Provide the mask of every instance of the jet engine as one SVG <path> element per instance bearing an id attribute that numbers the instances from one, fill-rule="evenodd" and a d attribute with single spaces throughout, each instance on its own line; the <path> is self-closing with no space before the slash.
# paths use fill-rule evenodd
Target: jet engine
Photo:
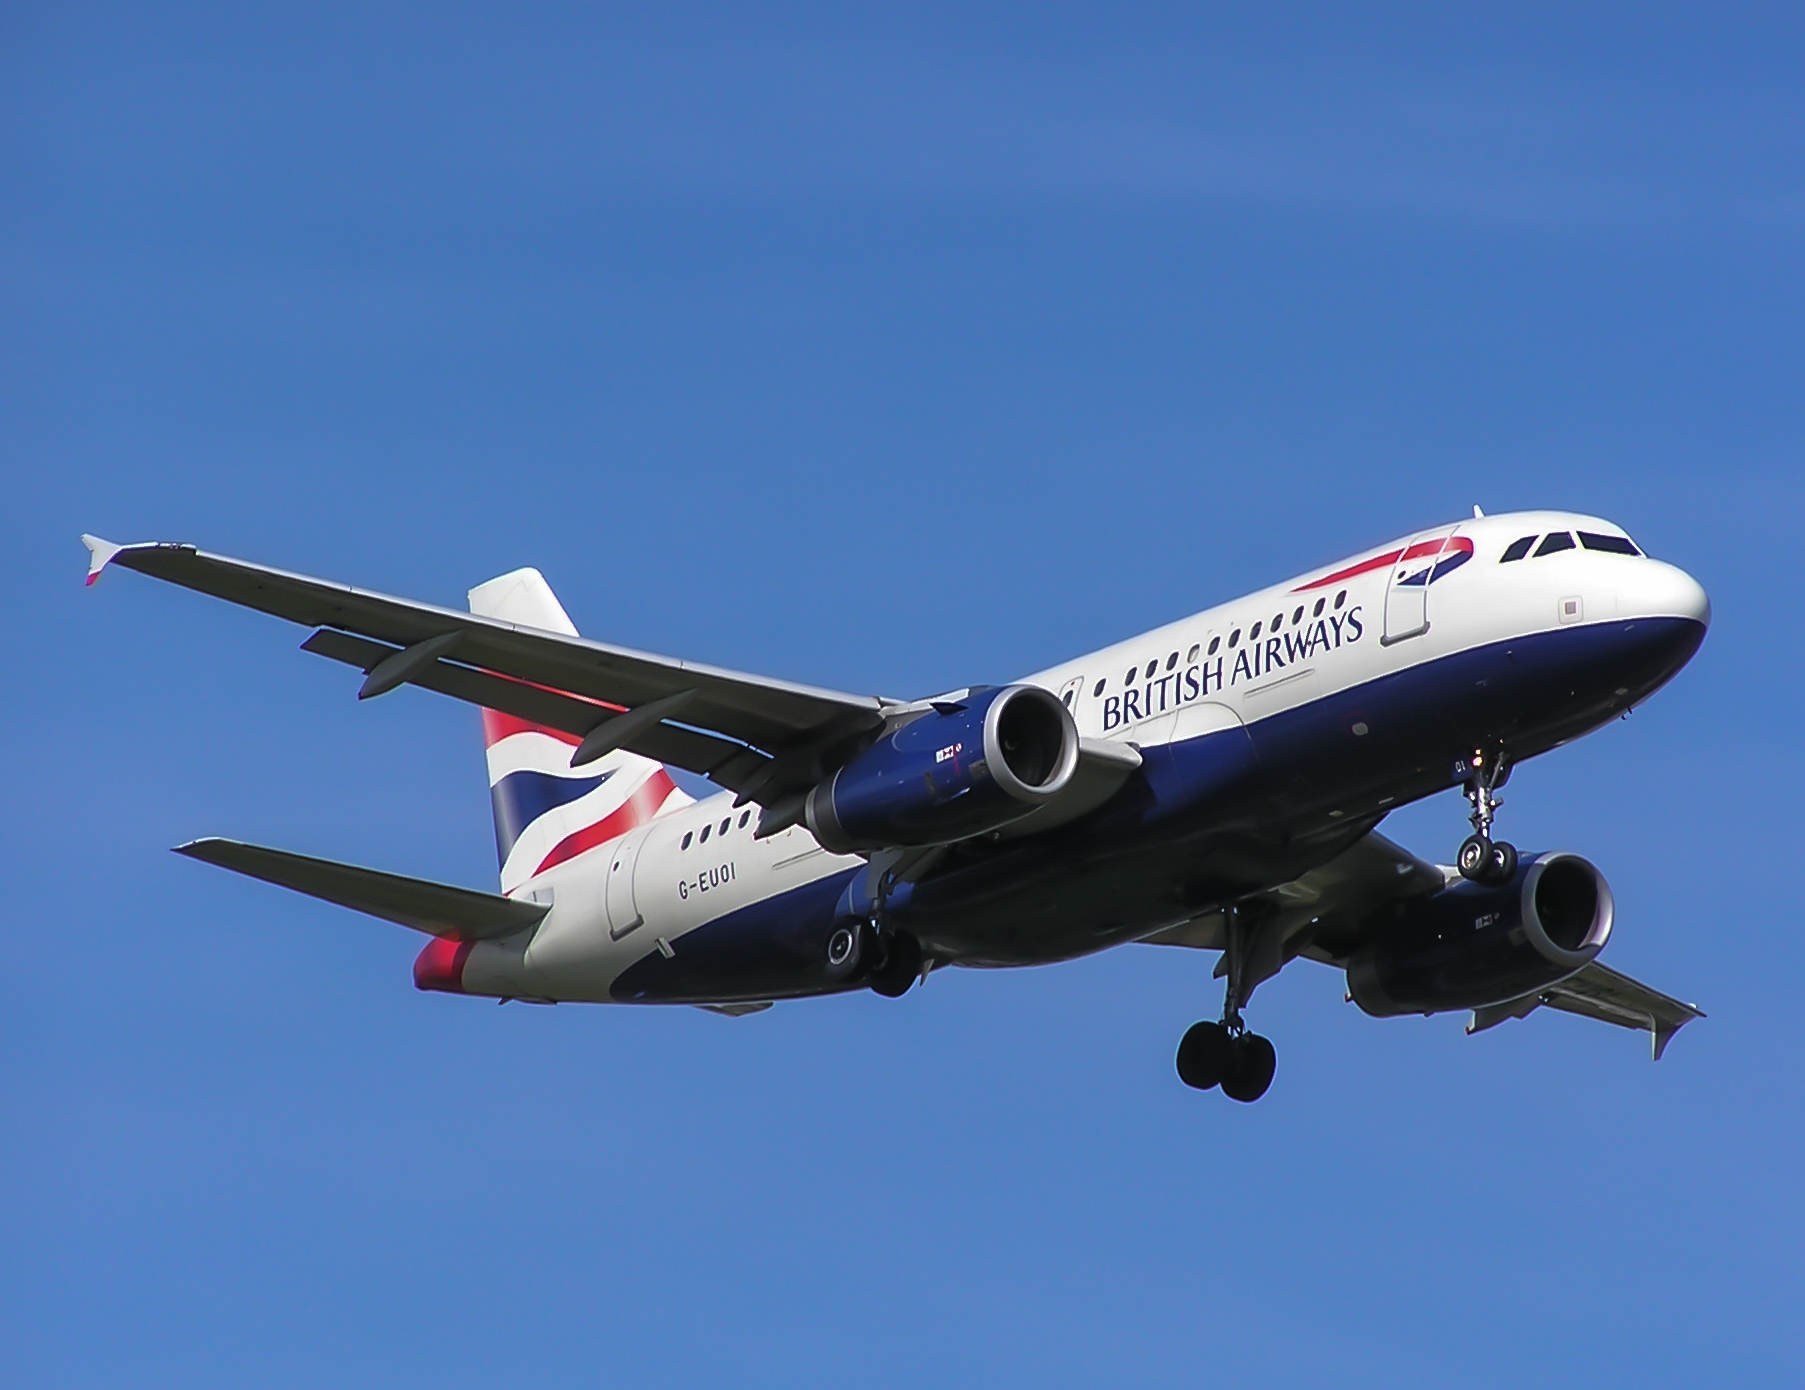
<path id="1" fill-rule="evenodd" d="M 1571 853 L 1555 852 L 1524 859 L 1509 884 L 1494 888 L 1461 881 L 1432 895 L 1397 905 L 1395 918 L 1349 962 L 1346 973 L 1350 996 L 1367 1014 L 1377 1017 L 1483 1007 L 1516 999 L 1568 977 L 1592 962 L 1607 942 L 1614 921 L 1614 901 L 1605 878 L 1589 861 Z"/>
<path id="2" fill-rule="evenodd" d="M 1033 812 L 1067 787 L 1077 766 L 1080 742 L 1072 715 L 1052 693 L 1033 685 L 973 690 L 959 700 L 941 702 L 864 750 L 808 794 L 805 810 L 807 823 L 818 841 L 832 852 L 943 844 L 998 829 Z"/>

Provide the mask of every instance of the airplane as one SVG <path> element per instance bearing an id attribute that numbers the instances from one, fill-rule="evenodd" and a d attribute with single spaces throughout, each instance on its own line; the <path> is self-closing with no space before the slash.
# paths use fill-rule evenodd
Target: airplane
<path id="1" fill-rule="evenodd" d="M 1707 593 L 1684 571 L 1645 554 L 1618 525 L 1559 510 L 1487 516 L 1476 506 L 1471 519 L 1435 526 L 1014 681 L 912 699 L 841 693 L 584 640 L 540 572 L 522 568 L 472 588 L 466 611 L 423 604 L 166 543 L 116 545 L 88 535 L 88 584 L 116 565 L 313 628 L 302 649 L 361 671 L 360 700 L 412 684 L 478 706 L 483 719 L 501 891 L 475 891 L 220 838 L 193 840 L 175 852 L 415 929 L 429 937 L 413 966 L 418 989 L 515 1001 L 687 1004 L 738 1017 L 784 1001 L 866 988 L 894 999 L 946 966 L 1007 968 L 1065 961 L 1131 942 L 1217 952 L 1224 1008 L 1184 1032 L 1175 1060 L 1181 1082 L 1250 1103 L 1269 1090 L 1277 1054 L 1242 1016 L 1257 986 L 1300 957 L 1344 971 L 1348 999 L 1373 1017 L 1467 1011 L 1469 1034 L 1547 1007 L 1650 1033 L 1653 1058 L 1701 1011 L 1607 968 L 1598 959 L 1616 923 L 1612 891 L 1596 865 L 1573 851 L 1522 853 L 1493 833 L 1502 789 L 1516 766 L 1621 718 L 1673 678 L 1701 646 L 1711 618 Z M 1392 809 L 1459 786 L 1473 830 L 1446 866 L 1420 858 L 1376 831 Z M 696 799 L 669 771 L 694 773 L 720 790 Z"/>

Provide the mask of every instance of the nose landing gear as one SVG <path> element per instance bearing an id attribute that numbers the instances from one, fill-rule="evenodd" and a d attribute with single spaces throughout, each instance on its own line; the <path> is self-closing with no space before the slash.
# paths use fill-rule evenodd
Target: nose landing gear
<path id="1" fill-rule="evenodd" d="M 1276 1069 L 1276 1052 L 1269 1040 L 1247 1030 L 1239 1012 L 1248 992 L 1244 984 L 1247 931 L 1238 906 L 1232 905 L 1224 910 L 1227 964 L 1227 980 L 1222 1022 L 1198 1021 L 1183 1036 L 1176 1055 L 1176 1068 L 1181 1081 L 1195 1089 L 1206 1090 L 1219 1086 L 1229 1098 L 1246 1103 L 1258 1100 L 1270 1087 Z"/>
<path id="2" fill-rule="evenodd" d="M 1502 752 L 1488 759 L 1482 750 L 1476 750 L 1471 761 L 1472 773 L 1463 792 L 1473 808 L 1469 818 L 1474 832 L 1461 845 L 1455 862 L 1462 877 L 1470 881 L 1490 886 L 1498 886 L 1508 882 L 1517 871 L 1519 856 L 1514 846 L 1505 841 L 1494 841 L 1491 836 L 1493 818 L 1502 801 L 1495 793 L 1509 777 L 1509 764 Z"/>

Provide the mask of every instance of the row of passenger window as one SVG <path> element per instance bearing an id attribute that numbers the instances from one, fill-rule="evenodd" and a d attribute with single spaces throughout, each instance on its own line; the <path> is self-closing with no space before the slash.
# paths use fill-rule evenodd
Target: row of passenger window
<path id="1" fill-rule="evenodd" d="M 1150 680 L 1160 671 L 1161 663 L 1157 657 L 1147 663 L 1144 672 L 1137 666 L 1129 668 L 1122 680 L 1124 687 L 1136 684 L 1138 680 Z M 1263 631 L 1278 632 L 1285 624 L 1285 615 L 1282 610 L 1267 623 L 1264 619 L 1256 621 L 1246 635 L 1250 642 L 1259 640 Z M 1196 662 L 1200 655 L 1215 656 L 1222 646 L 1223 638 L 1218 634 L 1211 637 L 1205 653 L 1201 644 L 1194 644 L 1186 656 L 1186 665 Z M 1309 610 L 1311 620 L 1321 617 L 1329 601 L 1324 597 L 1316 600 Z M 1234 627 L 1228 636 L 1227 645 L 1231 650 L 1238 647 L 1243 637 L 1242 628 Z M 1306 605 L 1299 605 L 1290 616 L 1291 626 L 1299 626 L 1305 619 Z M 1180 654 L 1174 650 L 1164 661 L 1164 668 L 1168 673 L 1176 669 Z M 1093 689 L 1093 698 L 1102 696 L 1109 684 L 1106 676 L 1098 680 Z M 1347 592 L 1344 588 L 1336 594 L 1333 601 L 1333 610 L 1340 610 L 1346 602 Z M 1073 701 L 1068 691 L 1067 705 Z"/>
<path id="2" fill-rule="evenodd" d="M 1533 546 L 1535 558 L 1576 548 L 1573 534 L 1560 530 L 1544 537 L 1538 547 L 1536 535 L 1524 537 L 1512 542 L 1502 554 L 1500 563 L 1519 561 L 1529 554 Z M 1642 554 L 1626 537 L 1579 531 L 1579 544 L 1587 550 L 1635 556 Z"/>
<path id="3" fill-rule="evenodd" d="M 713 832 L 724 837 L 733 826 L 733 817 L 729 816 L 721 820 L 718 827 L 706 825 L 698 832 L 685 832 L 679 848 L 686 851 L 693 843 L 707 843 Z M 738 819 L 738 828 L 745 829 L 751 820 L 751 810 L 742 811 Z"/>

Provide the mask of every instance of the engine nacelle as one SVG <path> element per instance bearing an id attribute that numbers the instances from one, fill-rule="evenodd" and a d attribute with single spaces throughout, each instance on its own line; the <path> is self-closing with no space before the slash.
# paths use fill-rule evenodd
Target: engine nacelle
<path id="1" fill-rule="evenodd" d="M 1428 897 L 1400 905 L 1400 916 L 1351 960 L 1346 970 L 1349 993 L 1366 1013 L 1374 1017 L 1480 1008 L 1518 998 L 1566 978 L 1590 963 L 1604 947 L 1614 923 L 1614 900 L 1604 877 L 1590 862 L 1572 853 L 1554 852 L 1525 859 L 1508 885 L 1487 888 L 1464 880 Z"/>
<path id="2" fill-rule="evenodd" d="M 961 700 L 939 705 L 873 744 L 809 792 L 805 818 L 817 841 L 833 852 L 942 844 L 995 830 L 1029 814 L 1066 788 L 1078 762 L 1079 739 L 1072 715 L 1052 693 L 1035 686 L 1017 685 L 974 691 Z"/>

